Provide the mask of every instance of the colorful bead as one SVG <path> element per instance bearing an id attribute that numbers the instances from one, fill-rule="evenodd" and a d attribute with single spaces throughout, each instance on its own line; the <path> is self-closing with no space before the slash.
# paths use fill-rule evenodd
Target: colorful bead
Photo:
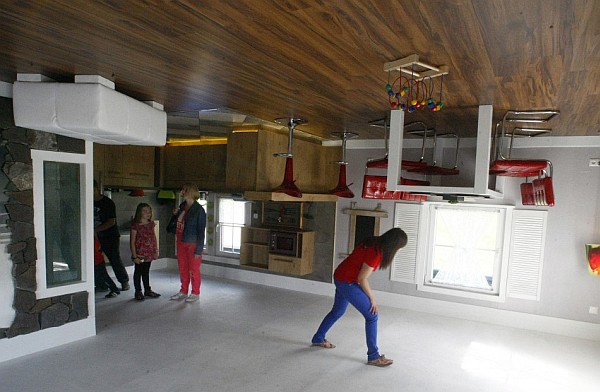
<path id="1" fill-rule="evenodd" d="M 391 107 L 392 109 L 396 109 L 398 105 L 397 102 L 393 101 L 391 103 Z"/>
<path id="2" fill-rule="evenodd" d="M 392 90 L 392 88 L 391 84 L 388 83 L 385 88 L 386 88 L 386 92 L 387 90 L 388 92 Z"/>

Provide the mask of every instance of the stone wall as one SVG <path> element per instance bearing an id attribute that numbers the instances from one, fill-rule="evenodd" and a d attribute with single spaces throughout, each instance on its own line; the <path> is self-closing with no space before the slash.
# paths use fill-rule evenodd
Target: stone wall
<path id="1" fill-rule="evenodd" d="M 88 303 L 88 292 L 80 292 L 49 298 L 37 299 L 35 293 L 37 285 L 36 278 L 36 270 L 37 256 L 33 217 L 33 172 L 30 149 L 79 153 L 85 153 L 85 143 L 81 140 L 68 138 L 49 133 L 18 128 L 14 124 L 11 99 L 0 98 L 0 160 L 2 170 L 0 174 L 0 184 L 5 184 L 0 202 L 8 215 L 6 222 L 10 235 L 10 242 L 6 247 L 13 263 L 12 274 L 15 284 L 15 288 L 13 306 L 16 312 L 14 321 L 10 327 L 0 329 L 0 339 L 13 337 L 53 327 L 57 327 L 69 322 L 85 319 L 89 316 Z"/>

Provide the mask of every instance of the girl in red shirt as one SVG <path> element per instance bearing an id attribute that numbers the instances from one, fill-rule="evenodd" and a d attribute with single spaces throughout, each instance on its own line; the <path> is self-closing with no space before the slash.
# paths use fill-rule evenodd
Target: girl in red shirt
<path id="1" fill-rule="evenodd" d="M 149 271 L 152 261 L 158 258 L 158 248 L 156 236 L 154 231 L 155 225 L 151 206 L 146 203 L 141 203 L 137 206 L 135 215 L 131 226 L 130 237 L 130 245 L 133 264 L 134 262 L 134 277 L 135 299 L 139 301 L 143 300 L 147 297 L 152 298 L 157 298 L 161 295 L 151 290 L 149 279 Z M 143 281 L 144 289 L 144 293 L 142 293 L 140 281 Z"/>
<path id="2" fill-rule="evenodd" d="M 399 228 L 393 228 L 380 236 L 368 238 L 358 245 L 354 250 L 336 269 L 334 273 L 334 281 L 336 288 L 334 303 L 331 311 L 326 315 L 312 339 L 312 345 L 327 348 L 334 348 L 335 346 L 325 338 L 326 334 L 336 321 L 343 316 L 347 308 L 348 304 L 352 304 L 365 318 L 366 343 L 368 348 L 367 355 L 368 359 L 367 364 L 382 367 L 391 365 L 394 361 L 379 354 L 377 343 L 377 331 L 378 311 L 374 296 L 369 285 L 368 279 L 372 272 L 378 268 L 385 269 L 390 266 L 397 251 L 407 244 L 407 234 Z"/>

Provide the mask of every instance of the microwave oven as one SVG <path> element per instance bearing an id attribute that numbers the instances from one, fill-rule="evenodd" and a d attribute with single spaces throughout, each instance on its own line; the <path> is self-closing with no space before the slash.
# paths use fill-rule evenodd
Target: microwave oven
<path id="1" fill-rule="evenodd" d="M 295 257 L 301 257 L 302 240 L 302 236 L 299 232 L 283 231 L 270 231 L 269 251 L 270 253 Z"/>

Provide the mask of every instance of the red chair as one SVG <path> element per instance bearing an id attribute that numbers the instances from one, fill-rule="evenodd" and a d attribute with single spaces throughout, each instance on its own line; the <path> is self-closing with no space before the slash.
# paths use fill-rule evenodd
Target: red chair
<path id="1" fill-rule="evenodd" d="M 422 201 L 427 200 L 427 195 L 415 194 L 410 192 L 396 191 L 387 191 L 387 176 L 381 175 L 370 174 L 368 169 L 376 169 L 387 170 L 388 166 L 388 153 L 382 158 L 369 159 L 366 163 L 365 168 L 365 173 L 363 181 L 362 198 L 371 199 L 384 199 L 401 200 Z M 418 125 L 423 127 L 423 139 L 421 150 L 421 156 L 419 161 L 402 160 L 401 165 L 403 169 L 418 168 L 423 168 L 428 165 L 424 160 L 425 145 L 427 129 L 426 125 L 421 122 L 415 122 L 404 125 L 406 127 L 412 127 Z M 427 186 L 431 184 L 427 181 L 400 178 L 400 185 L 416 185 Z M 384 122 L 384 128 L 386 127 Z"/>
<path id="2" fill-rule="evenodd" d="M 427 195 L 414 194 L 410 192 L 394 191 L 387 191 L 387 176 L 365 174 L 363 183 L 362 198 L 369 199 L 381 199 L 402 200 L 423 201 L 427 200 Z M 424 181 L 401 178 L 401 185 L 420 185 L 425 186 L 429 185 L 429 182 Z"/>
<path id="3" fill-rule="evenodd" d="M 549 168 L 549 175 L 546 175 L 546 169 L 539 172 L 543 173 L 543 177 L 539 177 L 535 179 L 530 183 L 527 181 L 520 186 L 521 192 L 522 204 L 525 205 L 548 206 L 554 206 L 555 200 L 553 189 L 552 170 L 552 165 L 550 161 L 546 161 Z"/>

